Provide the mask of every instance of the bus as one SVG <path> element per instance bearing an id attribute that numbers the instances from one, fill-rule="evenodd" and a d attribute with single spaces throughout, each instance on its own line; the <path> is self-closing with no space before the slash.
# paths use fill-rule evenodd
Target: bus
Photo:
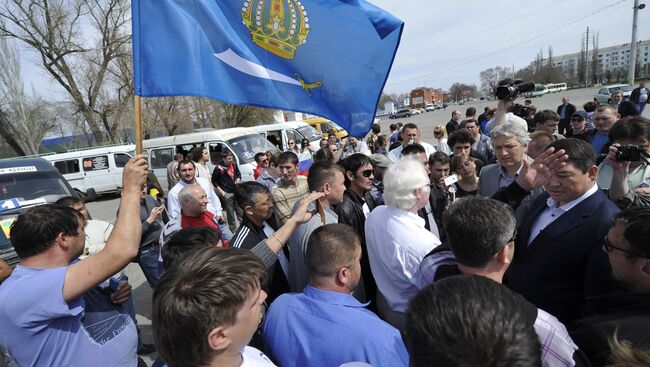
<path id="1" fill-rule="evenodd" d="M 548 91 L 548 93 L 554 93 L 564 91 L 568 90 L 567 89 L 567 84 L 565 83 L 555 83 L 553 84 L 547 84 L 546 87 Z"/>
<path id="2" fill-rule="evenodd" d="M 542 85 L 536 85 L 534 90 L 525 94 L 525 97 L 529 98 L 540 97 L 548 93 L 548 90 L 546 86 Z"/>

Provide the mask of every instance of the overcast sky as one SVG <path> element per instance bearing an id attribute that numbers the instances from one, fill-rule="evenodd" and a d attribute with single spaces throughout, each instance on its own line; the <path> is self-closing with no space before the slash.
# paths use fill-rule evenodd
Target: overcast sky
<path id="1" fill-rule="evenodd" d="M 392 0 L 369 0 L 374 4 L 388 11 L 405 22 L 404 32 L 391 73 L 384 90 L 388 93 L 402 93 L 421 86 L 447 89 L 453 82 L 474 83 L 480 87 L 479 72 L 485 69 L 499 65 L 520 69 L 528 65 L 543 47 L 546 58 L 548 47 L 552 46 L 554 55 L 558 55 L 580 51 L 580 43 L 589 26 L 590 39 L 595 31 L 599 38 L 599 48 L 630 42 L 632 30 L 633 0 L 543 0 L 539 1 L 505 0 L 490 0 L 429 1 L 419 0 L 400 1 Z M 639 0 L 648 4 L 648 8 L 639 11 L 637 40 L 650 40 L 650 0 Z"/>
<path id="2" fill-rule="evenodd" d="M 413 0 L 404 1 L 390 0 L 369 0 L 374 4 L 390 12 L 405 22 L 402 40 L 389 78 L 384 91 L 388 93 L 405 93 L 416 87 L 424 86 L 447 89 L 453 82 L 474 83 L 480 87 L 479 72 L 490 67 L 501 65 L 518 69 L 526 67 L 543 47 L 545 56 L 551 45 L 555 56 L 580 51 L 580 42 L 589 26 L 591 38 L 596 33 L 599 38 L 599 47 L 631 42 L 633 0 L 543 0 L 539 1 L 507 0 L 481 0 L 437 1 Z M 42 82 L 51 79 L 42 69 L 34 64 L 35 57 L 23 53 L 22 72 L 28 93 L 32 84 L 37 88 L 37 93 L 48 99 L 55 99 L 63 92 L 57 84 Z M 638 28 L 638 40 L 650 40 L 650 7 L 639 11 Z M 26 46 L 19 44 L 20 50 L 25 50 Z"/>

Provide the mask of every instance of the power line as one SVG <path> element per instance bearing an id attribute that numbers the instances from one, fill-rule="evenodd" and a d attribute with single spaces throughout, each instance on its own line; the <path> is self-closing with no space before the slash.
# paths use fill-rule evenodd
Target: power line
<path id="1" fill-rule="evenodd" d="M 506 51 L 519 47 L 534 40 L 541 38 L 562 29 L 573 25 L 577 22 L 595 15 L 604 11 L 605 10 L 627 1 L 629 0 L 619 0 L 619 1 L 597 9 L 582 15 L 577 18 L 572 18 L 572 22 L 565 21 L 564 24 L 553 27 L 551 30 L 504 48 L 484 53 L 480 53 L 475 56 L 474 55 L 463 58 L 472 58 L 468 61 L 463 63 L 456 63 L 449 67 L 437 70 L 411 78 L 395 82 L 387 83 L 387 85 L 397 85 L 413 81 L 458 68 L 481 61 L 482 60 L 500 53 Z"/>

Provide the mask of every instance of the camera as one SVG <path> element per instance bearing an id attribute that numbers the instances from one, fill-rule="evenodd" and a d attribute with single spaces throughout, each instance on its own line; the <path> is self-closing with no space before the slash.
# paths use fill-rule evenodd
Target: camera
<path id="1" fill-rule="evenodd" d="M 632 161 L 630 162 L 641 161 L 642 155 L 646 155 L 644 151 L 640 146 L 636 145 L 625 145 L 619 147 L 616 153 L 616 159 L 623 161 Z"/>
<path id="2" fill-rule="evenodd" d="M 528 118 L 529 113 L 530 111 L 529 107 L 516 103 L 509 108 L 508 112 L 510 112 L 519 117 L 520 117 L 524 119 Z"/>
<path id="3" fill-rule="evenodd" d="M 499 82 L 495 92 L 496 96 L 499 100 L 510 99 L 517 97 L 521 93 L 532 91 L 535 89 L 535 84 L 530 82 L 524 82 L 520 79 L 515 80 L 511 78 L 506 78 Z"/>

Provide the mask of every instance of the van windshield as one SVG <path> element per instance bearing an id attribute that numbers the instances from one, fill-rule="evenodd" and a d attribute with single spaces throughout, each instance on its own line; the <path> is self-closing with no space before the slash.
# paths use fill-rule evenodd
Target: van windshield
<path id="1" fill-rule="evenodd" d="M 62 197 L 73 195 L 58 172 L 31 172 L 24 173 L 0 175 L 0 200 L 7 200 L 16 199 L 19 201 L 31 200 L 40 198 L 44 198 L 46 202 L 52 203 Z"/>
<path id="2" fill-rule="evenodd" d="M 298 132 L 306 138 L 311 142 L 316 141 L 323 139 L 323 137 L 314 127 L 310 126 L 302 126 L 297 128 Z"/>
<path id="3" fill-rule="evenodd" d="M 277 148 L 273 145 L 264 137 L 258 134 L 253 134 L 234 138 L 229 140 L 230 145 L 237 156 L 241 164 L 254 162 L 254 155 L 259 152 L 265 152 L 269 150 L 277 150 Z"/>

